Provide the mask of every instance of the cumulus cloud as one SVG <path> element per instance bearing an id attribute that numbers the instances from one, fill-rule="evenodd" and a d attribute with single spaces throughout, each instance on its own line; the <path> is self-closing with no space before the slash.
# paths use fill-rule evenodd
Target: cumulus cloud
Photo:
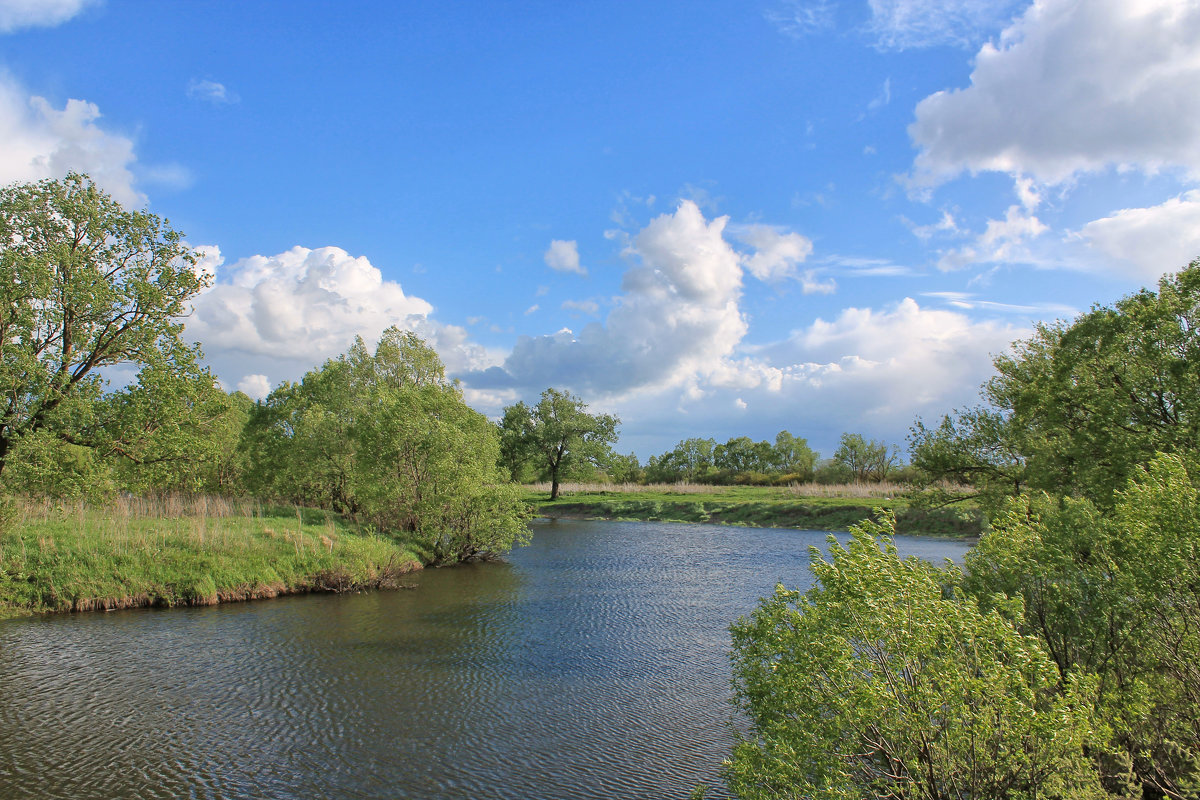
<path id="1" fill-rule="evenodd" d="M 130 168 L 135 161 L 133 140 L 104 130 L 96 122 L 102 116 L 96 104 L 76 99 L 69 99 L 61 110 L 44 98 L 30 95 L 10 77 L 0 74 L 0 140 L 4 145 L 0 150 L 0 184 L 62 177 L 69 171 L 85 172 L 117 200 L 129 208 L 145 205 L 146 197 L 134 188 L 134 175 Z"/>
<path id="2" fill-rule="evenodd" d="M 50 27 L 58 25 L 72 18 L 88 7 L 97 4 L 98 0 L 0 0 L 0 33 L 5 33 L 28 27 Z"/>
<path id="3" fill-rule="evenodd" d="M 550 246 L 544 254 L 544 260 L 547 265 L 556 271 L 586 275 L 587 271 L 581 264 L 576 241 L 552 240 Z"/>
<path id="4" fill-rule="evenodd" d="M 918 415 L 932 418 L 978 401 L 978 389 L 991 373 L 992 356 L 1007 350 L 1011 342 L 1028 334 L 1025 328 L 994 321 L 976 321 L 956 311 L 923 308 L 913 299 L 907 299 L 886 309 L 848 308 L 831 320 L 818 319 L 792 333 L 786 340 L 753 349 L 751 358 L 727 361 L 723 372 L 706 381 L 628 398 L 622 401 L 623 439 L 646 455 L 661 452 L 663 438 L 670 440 L 696 435 L 769 437 L 784 428 L 807 437 L 812 445 L 830 455 L 841 432 L 855 431 L 897 442 Z M 731 419 L 727 409 L 741 399 L 754 414 L 748 419 Z"/>
<path id="5" fill-rule="evenodd" d="M 998 44 L 985 43 L 976 56 L 970 87 L 934 93 L 919 103 L 908 134 L 919 150 L 912 177 L 915 186 L 934 186 L 964 172 L 997 171 L 1031 176 L 1044 183 L 1060 183 L 1079 173 L 1115 167 L 1138 169 L 1148 173 L 1176 166 L 1200 177 L 1200 47 L 1200 5 L 1190 0 L 1038 0 L 1001 35 Z"/>
<path id="6" fill-rule="evenodd" d="M 218 281 L 195 299 L 186 330 L 188 337 L 203 344 L 206 357 L 220 377 L 236 386 L 264 375 L 268 380 L 294 379 L 325 360 L 347 350 L 356 335 L 374 343 L 384 329 L 392 325 L 418 333 L 440 353 L 449 371 L 487 368 L 497 357 L 469 340 L 465 329 L 432 321 L 433 306 L 423 299 L 405 294 L 399 283 L 383 279 L 381 272 L 364 257 L 355 257 L 335 246 L 311 249 L 298 246 L 277 255 L 248 257 L 226 267 L 217 247 L 203 247 L 199 270 L 214 273 Z"/>
<path id="7" fill-rule="evenodd" d="M 1071 236 L 1113 261 L 1118 269 L 1148 283 L 1153 282 L 1163 274 L 1181 268 L 1200 256 L 1200 190 L 1192 190 L 1154 207 L 1121 209 L 1106 217 L 1089 222 Z"/>
<path id="8" fill-rule="evenodd" d="M 746 323 L 738 307 L 742 283 L 742 256 L 723 238 L 727 217 L 707 221 L 694 201 L 684 200 L 673 214 L 664 214 L 655 219 L 626 245 L 625 255 L 632 263 L 623 278 L 623 293 L 604 322 L 587 324 L 578 334 L 565 329 L 551 336 L 521 337 L 501 370 L 465 376 L 469 385 L 478 388 L 501 385 L 543 388 L 548 385 L 567 385 L 578 391 L 615 394 L 636 388 L 671 384 L 708 370 L 730 354 L 746 332 Z"/>
<path id="9" fill-rule="evenodd" d="M 768 281 L 775 281 L 794 276 L 797 265 L 805 260 L 812 253 L 812 242 L 808 238 L 796 233 L 784 233 L 772 226 L 759 224 L 740 227 L 734 232 L 738 240 L 755 248 L 755 252 L 744 260 L 744 267 L 759 280 Z"/>
<path id="10" fill-rule="evenodd" d="M 188 82 L 187 97 L 197 99 L 217 105 L 229 104 L 239 102 L 240 98 L 237 94 L 227 89 L 224 84 L 212 80 L 195 78 Z"/>
<path id="11" fill-rule="evenodd" d="M 242 392 L 254 400 L 261 400 L 267 397 L 270 393 L 273 387 L 266 375 L 259 374 L 245 375 L 237 384 L 237 390 Z"/>
<path id="12" fill-rule="evenodd" d="M 867 30 L 876 38 L 876 46 L 884 50 L 899 50 L 940 45 L 968 46 L 979 42 L 1010 21 L 1014 11 L 1020 4 L 1019 0 L 869 0 L 871 15 Z"/>

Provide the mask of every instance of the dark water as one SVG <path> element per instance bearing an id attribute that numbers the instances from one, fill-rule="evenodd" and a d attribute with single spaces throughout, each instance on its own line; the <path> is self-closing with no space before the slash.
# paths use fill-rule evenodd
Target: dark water
<path id="1" fill-rule="evenodd" d="M 808 585 L 808 545 L 824 545 L 825 533 L 707 526 L 561 521 L 536 525 L 534 543 L 501 563 L 432 570 L 413 576 L 414 590 L 349 596 L 310 596 L 200 609 L 86 614 L 0 622 L 0 798 L 680 798 L 699 782 L 717 783 L 717 769 L 731 742 L 727 626 L 781 581 L 790 586 Z M 958 543 L 900 538 L 901 551 L 935 560 L 960 559 L 967 547 Z"/>

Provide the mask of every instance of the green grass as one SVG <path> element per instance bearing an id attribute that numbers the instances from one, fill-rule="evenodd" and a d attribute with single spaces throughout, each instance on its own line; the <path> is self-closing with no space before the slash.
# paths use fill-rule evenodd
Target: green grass
<path id="1" fill-rule="evenodd" d="M 843 531 L 882 508 L 896 513 L 898 532 L 906 534 L 962 538 L 976 537 L 981 533 L 982 516 L 973 508 L 924 509 L 911 507 L 901 493 L 904 488 L 893 485 L 802 486 L 790 487 L 714 486 L 687 484 L 675 485 L 636 486 L 564 485 L 557 500 L 548 501 L 548 488 L 540 485 L 525 487 L 525 498 L 542 516 L 703 523 Z"/>
<path id="2" fill-rule="evenodd" d="M 311 591 L 341 591 L 399 586 L 401 575 L 421 567 L 424 555 L 396 540 L 371 534 L 325 512 L 200 498 L 191 502 L 169 498 L 161 502 L 119 498 L 100 508 L 77 502 L 17 500 L 10 510 L 9 523 L 0 534 L 0 615 L 27 612 L 111 609 L 144 606 L 204 605 Z"/>

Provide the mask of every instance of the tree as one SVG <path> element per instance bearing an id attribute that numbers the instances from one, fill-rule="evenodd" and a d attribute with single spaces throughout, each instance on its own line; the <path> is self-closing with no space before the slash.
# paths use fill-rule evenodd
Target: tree
<path id="1" fill-rule="evenodd" d="M 755 472 L 762 473 L 770 470 L 774 454 L 770 444 L 766 442 L 754 442 L 751 438 L 743 436 L 729 439 L 726 443 L 715 448 L 713 454 L 713 460 L 715 467 L 730 476 Z"/>
<path id="2" fill-rule="evenodd" d="M 751 733 L 738 743 L 724 774 L 735 795 L 745 798 L 920 798 L 927 800 L 1102 796 L 1084 752 L 1091 739 L 1092 722 L 1086 699 L 1094 687 L 1084 679 L 1060 691 L 1060 673 L 1036 640 L 1021 635 L 1000 610 L 983 611 L 974 600 L 955 590 L 958 569 L 941 570 L 917 558 L 900 559 L 890 538 L 894 519 L 883 523 L 858 526 L 845 549 L 831 538 L 829 561 L 814 549 L 811 568 L 817 583 L 805 593 L 780 587 L 750 615 L 732 626 L 735 696 L 751 722 Z"/>
<path id="3" fill-rule="evenodd" d="M 1160 279 L 1157 292 L 1146 289 L 1084 315 L 1069 324 L 1039 325 L 1032 337 L 1016 343 L 1011 353 L 995 358 L 996 375 L 984 387 L 986 406 L 957 414 L 930 428 L 918 422 L 910 438 L 913 462 L 934 477 L 968 481 L 997 507 L 996 496 L 1030 490 L 1087 497 L 1103 507 L 1110 507 L 1130 476 L 1157 453 L 1185 453 L 1200 447 L 1200 268 L 1200 259 L 1178 273 Z"/>
<path id="4" fill-rule="evenodd" d="M 800 480 L 812 480 L 814 473 L 814 469 L 818 456 L 809 446 L 804 438 L 797 437 L 785 430 L 777 434 L 774 445 L 772 462 L 773 470 L 784 475 L 795 476 Z"/>
<path id="5" fill-rule="evenodd" d="M 587 407 L 581 399 L 563 391 L 549 388 L 543 392 L 537 405 L 530 407 L 521 402 L 505 409 L 502 423 L 507 439 L 517 451 L 526 454 L 544 478 L 551 482 L 551 501 L 557 498 L 561 480 L 586 468 L 600 464 L 609 456 L 611 445 L 616 442 L 619 419 L 610 415 L 587 413 Z"/>
<path id="6" fill-rule="evenodd" d="M 865 439 L 861 434 L 844 433 L 841 437 L 839 446 L 832 459 L 844 466 L 858 483 L 870 480 L 881 481 L 885 479 L 890 469 L 895 466 L 897 455 L 895 448 L 890 448 L 885 442 Z"/>
<path id="7" fill-rule="evenodd" d="M 389 328 L 373 354 L 360 338 L 345 354 L 306 374 L 300 384 L 284 383 L 255 408 L 242 441 L 249 465 L 247 481 L 255 491 L 350 514 L 388 532 L 405 534 L 438 564 L 495 556 L 528 540 L 527 509 L 497 465 L 501 449 L 497 432 L 487 419 L 464 404 L 458 385 L 446 378 L 438 355 L 413 334 Z"/>
<path id="8" fill-rule="evenodd" d="M 0 189 L 0 476 L 11 461 L 14 451 L 21 443 L 38 448 L 54 440 L 88 448 L 97 444 L 84 431 L 103 392 L 102 370 L 121 365 L 135 365 L 157 378 L 195 371 L 198 350 L 182 343 L 180 318 L 186 314 L 188 301 L 204 286 L 207 279 L 195 270 L 196 254 L 184 244 L 182 235 L 151 213 L 126 211 L 85 176 L 71 173 L 65 179 L 13 185 Z"/>
<path id="9" fill-rule="evenodd" d="M 1108 722 L 1109 738 L 1094 750 L 1108 790 L 1121 796 L 1180 798 L 1197 796 L 1200 788 L 1200 493 L 1182 457 L 1162 455 L 1138 471 L 1128 488 L 1117 493 L 1115 507 L 1106 510 L 1083 498 L 1022 497 L 997 517 L 967 561 L 966 589 L 986 606 L 998 597 L 1021 598 L 1014 621 L 1022 632 L 1039 638 L 1063 675 L 1088 676 L 1097 682 L 1096 713 Z"/>
<path id="10" fill-rule="evenodd" d="M 657 457 L 651 457 L 647 470 L 647 480 L 661 483 L 690 482 L 704 480 L 710 477 L 714 469 L 714 452 L 717 446 L 715 440 L 695 437 L 680 441 L 674 449 Z"/>

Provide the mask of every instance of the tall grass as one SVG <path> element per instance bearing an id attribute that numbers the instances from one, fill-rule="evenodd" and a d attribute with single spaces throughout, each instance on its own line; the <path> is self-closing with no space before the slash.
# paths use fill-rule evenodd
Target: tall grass
<path id="1" fill-rule="evenodd" d="M 0 534 L 0 608 L 38 610 L 83 610 L 183 604 L 199 605 L 314 590 L 338 591 L 396 584 L 398 575 L 419 567 L 421 559 L 404 543 L 363 531 L 330 513 L 308 509 L 265 506 L 254 501 L 168 495 L 160 497 L 117 496 L 102 505 L 76 501 L 16 498 L 8 513 L 9 523 Z"/>

